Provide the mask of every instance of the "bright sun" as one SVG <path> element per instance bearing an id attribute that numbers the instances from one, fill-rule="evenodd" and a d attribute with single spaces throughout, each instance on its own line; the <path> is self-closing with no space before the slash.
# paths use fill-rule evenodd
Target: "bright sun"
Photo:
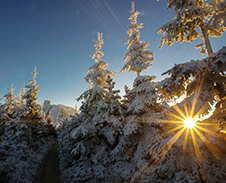
<path id="1" fill-rule="evenodd" d="M 195 126 L 196 120 L 191 118 L 187 118 L 182 122 L 184 122 L 184 126 L 188 128 L 193 128 Z"/>

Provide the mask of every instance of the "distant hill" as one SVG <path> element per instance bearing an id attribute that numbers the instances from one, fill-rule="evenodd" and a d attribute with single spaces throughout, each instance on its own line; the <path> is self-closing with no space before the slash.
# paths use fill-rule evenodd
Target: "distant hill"
<path id="1" fill-rule="evenodd" d="M 70 116 L 75 114 L 75 110 L 76 111 L 74 108 L 62 105 L 63 104 L 55 105 L 51 105 L 49 100 L 45 100 L 44 103 L 43 107 L 43 111 L 45 114 L 46 115 L 50 115 L 52 117 L 53 121 L 53 122 L 57 128 L 60 125 L 61 121 L 65 120 L 66 118 L 70 119 L 71 118 Z"/>

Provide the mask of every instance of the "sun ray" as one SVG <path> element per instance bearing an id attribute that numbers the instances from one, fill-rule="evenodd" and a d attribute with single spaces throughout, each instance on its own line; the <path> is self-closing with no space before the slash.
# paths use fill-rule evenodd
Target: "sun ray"
<path id="1" fill-rule="evenodd" d="M 184 118 L 186 118 L 186 116 L 182 111 L 178 105 L 176 104 L 174 107 L 174 108 L 179 114 L 180 115 L 182 116 L 182 120 Z M 169 114 L 174 116 L 172 117 L 176 117 L 177 119 L 180 118 L 181 118 L 181 117 L 172 113 Z"/>
<path id="2" fill-rule="evenodd" d="M 194 113 L 197 101 L 198 101 L 198 99 L 202 86 L 204 79 L 201 77 L 199 81 L 197 82 L 196 87 L 194 94 L 194 99 L 193 97 L 192 105 L 190 113 L 190 117 L 194 116 Z M 196 114 L 197 116 L 199 112 L 197 112 Z M 201 112 L 201 108 L 199 111 Z"/>
<path id="3" fill-rule="evenodd" d="M 179 138 L 182 135 L 186 128 L 184 127 L 179 131 L 163 146 L 143 167 L 131 178 L 130 182 L 134 182 L 141 173 L 146 171 L 147 170 L 152 174 L 160 163 L 161 163 L 162 159 L 165 157 L 168 152 Z"/>
<path id="4" fill-rule="evenodd" d="M 187 105 L 184 105 L 185 112 L 185 116 L 188 117 L 189 115 L 189 113 Z"/>
<path id="5" fill-rule="evenodd" d="M 185 126 L 181 125 L 179 126 L 178 126 L 172 129 L 167 131 L 167 133 L 171 133 L 178 130 L 182 128 L 185 128 L 183 127 Z"/>
<path id="6" fill-rule="evenodd" d="M 189 128 L 186 128 L 186 132 L 184 141 L 183 150 L 187 149 L 186 148 L 188 138 L 189 132 Z"/>
<path id="7" fill-rule="evenodd" d="M 160 119 L 162 120 L 156 119 L 154 119 L 150 117 L 149 117 L 145 118 L 146 119 L 144 120 L 145 119 L 143 118 L 139 118 L 138 117 L 136 122 L 140 123 L 144 123 L 144 121 L 146 122 L 147 123 L 158 123 L 173 124 L 181 124 L 184 122 L 177 120 L 166 120 Z M 183 120 L 183 118 L 179 118 L 182 120 Z"/>
<path id="8" fill-rule="evenodd" d="M 196 129 L 194 127 L 194 130 L 200 138 L 205 144 L 206 146 L 210 151 L 213 155 L 214 157 L 215 155 L 215 158 L 219 159 L 221 156 L 222 158 L 222 156 L 221 152 L 217 149 L 217 147 L 213 145 L 213 144 L 209 142 L 207 138 Z"/>
<path id="9" fill-rule="evenodd" d="M 200 126 L 196 126 L 196 128 L 197 128 L 215 137 L 218 137 L 223 138 L 223 136 L 219 134 L 207 129 Z"/>
<path id="10" fill-rule="evenodd" d="M 157 119 L 154 119 L 150 118 L 151 122 L 156 123 L 164 123 L 177 124 L 182 124 L 183 122 L 176 120 L 178 121 L 174 120 L 162 120 L 161 118 L 161 121 Z"/>
<path id="11" fill-rule="evenodd" d="M 197 122 L 196 125 L 199 126 L 214 126 L 218 124 L 213 122 L 211 123 L 201 122 Z"/>
<path id="12" fill-rule="evenodd" d="M 205 175 L 205 172 L 204 172 L 202 164 L 203 164 L 201 152 L 199 147 L 198 146 L 197 140 L 195 136 L 195 134 L 193 130 L 194 129 L 189 130 L 191 131 L 191 133 L 193 144 L 195 150 L 195 154 L 197 158 L 197 162 L 201 171 L 202 175 Z"/>
<path id="13" fill-rule="evenodd" d="M 199 92 L 195 92 L 194 95 L 194 97 L 192 103 L 191 110 L 189 116 L 189 117 L 193 117 L 194 116 L 194 112 L 196 107 L 196 105 L 198 98 Z M 201 110 L 200 108 L 199 112 Z M 197 111 L 197 113 L 198 113 L 198 112 Z"/>
<path id="14" fill-rule="evenodd" d="M 201 160 L 201 156 L 199 155 L 201 155 L 200 150 L 199 150 L 197 141 L 193 130 L 191 130 L 192 141 L 194 146 L 195 152 L 196 155 L 199 161 Z"/>
<path id="15" fill-rule="evenodd" d="M 156 120 L 156 123 L 160 123 L 171 124 L 181 124 L 184 122 L 172 120 L 162 120 L 160 121 Z M 155 120 L 152 121 L 155 122 Z"/>

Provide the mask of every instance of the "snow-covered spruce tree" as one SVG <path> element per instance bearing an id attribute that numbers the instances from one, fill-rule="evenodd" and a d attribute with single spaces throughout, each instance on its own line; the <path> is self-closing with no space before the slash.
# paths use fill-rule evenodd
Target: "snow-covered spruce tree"
<path id="1" fill-rule="evenodd" d="M 113 76 L 117 73 L 110 71 L 106 69 L 109 64 L 105 62 L 105 61 L 100 58 L 104 56 L 104 54 L 101 50 L 102 46 L 104 43 L 102 38 L 103 34 L 104 33 L 97 33 L 98 37 L 98 40 L 92 40 L 97 43 L 94 46 L 96 50 L 94 54 L 90 55 L 95 61 L 95 64 L 91 66 L 87 72 L 88 73 L 86 77 L 85 76 L 85 81 L 90 87 L 76 100 L 84 100 L 82 107 L 81 105 L 81 110 L 86 113 L 90 115 L 94 114 L 95 108 L 99 106 L 97 104 L 103 97 L 104 91 L 104 87 L 108 86 L 106 82 L 108 74 L 109 76 Z"/>
<path id="2" fill-rule="evenodd" d="M 136 64 L 133 65 L 134 71 L 130 70 L 128 71 L 137 72 L 137 77 L 134 82 L 133 87 L 131 90 L 125 85 L 125 95 L 123 101 L 123 107 L 126 111 L 125 120 L 125 125 L 123 129 L 123 135 L 121 136 L 118 144 L 112 153 L 115 155 L 116 159 L 114 166 L 114 170 L 118 172 L 118 177 L 121 182 L 130 182 L 131 178 L 145 165 L 148 163 L 149 157 L 148 153 L 153 144 L 159 143 L 159 141 L 163 139 L 163 135 L 161 134 L 163 125 L 152 121 L 157 120 L 155 119 L 164 108 L 159 104 L 157 102 L 158 95 L 155 88 L 156 82 L 153 82 L 156 76 L 141 76 L 140 73 L 145 69 L 141 69 L 143 64 L 142 59 L 138 54 L 143 52 L 142 47 L 135 46 L 139 43 L 137 36 L 137 31 L 134 30 L 133 34 L 136 41 L 133 42 L 137 44 L 131 43 L 130 49 L 127 54 L 136 55 L 136 51 L 138 56 L 139 57 L 131 57 Z M 134 12 L 134 4 L 132 2 L 131 19 L 136 21 L 137 16 L 139 12 Z M 153 61 L 153 54 L 152 52 L 150 60 Z M 136 59 L 140 59 L 140 62 L 136 62 Z M 147 68 L 151 65 L 149 61 L 149 63 Z M 132 40 L 132 36 L 131 38 L 127 40 Z M 132 25 L 132 27 L 137 25 Z M 133 31 L 129 29 L 131 32 Z M 150 175 L 146 175 L 147 177 Z"/>
<path id="3" fill-rule="evenodd" d="M 224 168 L 225 157 L 225 140 L 221 136 L 217 134 L 217 123 L 224 119 L 225 104 L 224 100 L 225 90 L 219 87 L 217 83 L 221 83 L 225 87 L 225 79 L 226 49 L 224 47 L 216 53 L 200 61 L 192 61 L 182 64 L 176 65 L 171 69 L 165 72 L 164 74 L 169 74 L 170 76 L 157 84 L 156 86 L 161 95 L 165 99 L 170 99 L 187 94 L 187 98 L 185 99 L 179 104 L 168 109 L 168 114 L 163 119 L 163 121 L 173 121 L 177 123 L 171 125 L 175 130 L 168 131 L 168 137 L 160 143 L 164 145 L 151 146 L 149 153 L 152 161 L 145 172 L 148 173 L 152 176 L 147 179 L 145 176 L 143 180 L 147 180 L 155 182 L 167 181 L 168 182 L 223 182 L 226 173 Z M 216 116 L 215 114 L 209 119 L 197 123 L 196 130 L 190 130 L 194 132 L 187 133 L 185 130 L 176 141 L 174 145 L 174 139 L 178 134 L 180 124 L 176 124 L 185 116 L 189 116 L 192 118 L 198 115 L 208 113 L 214 101 L 221 105 L 216 105 Z M 156 148 L 160 153 L 155 156 L 152 150 Z M 189 161 L 189 166 L 187 165 Z"/>
<path id="4" fill-rule="evenodd" d="M 24 112 L 27 112 L 29 109 L 24 106 L 25 102 L 23 101 L 27 98 L 22 98 L 25 93 L 25 89 L 22 90 L 16 98 L 13 93 L 13 85 L 11 85 L 10 91 L 8 94 L 4 95 L 5 99 L 5 103 L 1 105 L 0 114 L 0 166 L 0 182 L 8 183 L 15 182 L 39 182 L 37 175 L 37 171 L 41 164 L 43 159 L 44 155 L 54 140 L 51 134 L 47 124 L 45 123 L 39 117 L 39 120 L 32 120 L 35 118 L 28 116 L 26 119 L 28 120 L 21 120 L 21 117 L 25 117 Z M 31 93 L 31 95 L 36 96 L 35 92 Z"/>
<path id="5" fill-rule="evenodd" d="M 15 121 L 20 120 L 23 115 L 24 117 L 24 115 L 26 112 L 26 110 L 24 106 L 25 104 L 25 99 L 23 98 L 25 94 L 25 82 L 22 89 L 21 87 L 18 97 L 17 95 L 16 97 L 15 106 L 13 110 L 13 114 L 14 118 Z"/>
<path id="6" fill-rule="evenodd" d="M 187 97 L 196 95 L 195 100 L 201 100 L 197 103 L 196 112 L 201 108 L 203 109 L 202 113 L 208 113 L 208 110 L 210 110 L 208 103 L 213 104 L 214 101 L 223 101 L 226 94 L 225 87 L 225 77 L 226 51 L 226 47 L 224 47 L 216 53 L 204 59 L 200 60 L 192 60 L 183 64 L 179 64 L 174 66 L 174 67 L 163 73 L 163 75 L 169 74 L 169 77 L 165 79 L 158 83 L 157 87 L 159 92 L 164 99 L 169 100 L 175 97 L 180 97 L 185 94 Z M 193 101 L 193 96 L 189 98 Z M 205 103 L 206 108 L 203 107 L 204 103 Z M 200 103 L 202 100 L 203 104 Z"/>
<path id="7" fill-rule="evenodd" d="M 135 6 L 133 1 L 131 4 L 132 7 L 130 12 L 131 14 L 129 20 L 131 20 L 131 24 L 128 28 L 128 32 L 129 37 L 125 43 L 126 44 L 128 45 L 128 51 L 124 57 L 124 61 L 128 61 L 127 62 L 123 67 L 120 72 L 127 70 L 130 72 L 134 72 L 138 74 L 136 75 L 139 76 L 142 71 L 147 69 L 152 65 L 150 64 L 154 61 L 153 56 L 153 52 L 149 51 L 146 47 L 150 45 L 147 41 L 144 42 L 139 40 L 140 34 L 140 33 L 139 29 L 143 28 L 143 24 L 141 23 L 137 23 L 137 18 L 140 13 L 137 10 L 135 13 Z"/>
<path id="8" fill-rule="evenodd" d="M 124 100 L 123 100 L 125 108 L 127 109 L 126 116 L 126 123 L 123 129 L 123 135 L 120 139 L 119 143 L 113 152 L 119 156 L 115 164 L 117 168 L 119 176 L 122 180 L 126 182 L 130 182 L 132 178 L 134 178 L 134 180 L 138 180 L 142 182 L 149 181 L 151 176 L 147 171 L 145 175 L 141 170 L 145 167 L 150 164 L 150 159 L 155 156 L 164 144 L 168 139 L 164 131 L 168 128 L 162 121 L 166 120 L 166 115 L 164 109 L 168 106 L 163 103 L 165 102 L 159 103 L 157 101 L 159 97 L 156 90 L 156 82 L 153 82 L 154 76 L 140 76 L 135 79 L 132 91 L 126 88 L 126 95 Z M 134 175 L 138 177 L 133 177 Z"/>
<path id="9" fill-rule="evenodd" d="M 188 42 L 192 42 L 199 37 L 205 41 L 203 43 L 196 45 L 196 48 L 201 48 L 201 53 L 205 54 L 206 50 L 209 56 L 213 51 L 210 42 L 209 37 L 219 37 L 223 34 L 226 29 L 225 19 L 226 15 L 226 5 L 225 0 L 218 0 L 220 1 L 213 0 L 209 1 L 201 0 L 166 0 L 168 3 L 168 9 L 174 8 L 175 12 L 175 16 L 173 20 L 163 25 L 158 31 L 158 33 L 162 33 L 164 35 L 161 42 L 160 49 L 164 43 L 168 43 L 168 46 L 172 45 L 176 40 L 176 42 L 180 41 L 182 44 L 184 41 Z"/>
<path id="10" fill-rule="evenodd" d="M 145 95 L 147 88 L 152 88 L 155 83 L 151 80 L 155 79 L 155 76 L 140 76 L 140 73 L 145 70 L 149 68 L 154 60 L 153 56 L 153 52 L 149 51 L 146 47 L 150 45 L 147 41 L 143 42 L 139 40 L 140 34 L 139 30 L 137 29 L 143 28 L 142 23 L 137 24 L 137 16 L 139 15 L 139 11 L 135 11 L 135 5 L 133 1 L 131 4 L 131 12 L 130 10 L 131 15 L 129 19 L 130 21 L 131 19 L 131 24 L 128 28 L 128 32 L 129 36 L 125 44 L 128 44 L 128 51 L 124 57 L 124 61 L 128 60 L 127 61 L 127 62 L 123 67 L 120 72 L 127 70 L 130 72 L 134 72 L 137 73 L 137 77 L 134 82 L 133 89 L 128 92 L 127 93 L 125 97 L 126 98 L 135 98 L 130 101 L 133 104 L 129 105 L 127 100 L 127 105 L 126 105 L 128 108 L 127 112 L 131 114 L 141 114 L 145 112 L 149 107 L 149 103 L 154 103 L 156 102 L 155 98 L 153 102 L 153 96 L 155 95 L 149 94 Z"/>
<path id="11" fill-rule="evenodd" d="M 138 164 L 141 164 L 140 168 L 132 177 L 131 182 L 188 182 L 223 182 L 226 174 L 225 170 L 225 151 L 226 153 L 225 144 L 225 138 L 217 134 L 214 130 L 216 127 L 211 119 L 203 121 L 198 121 L 196 124 L 197 126 L 193 128 L 185 128 L 182 122 L 182 117 L 191 115 L 191 112 L 197 113 L 197 110 L 203 103 L 202 99 L 197 96 L 192 95 L 184 100 L 180 103 L 167 109 L 168 110 L 158 113 L 151 113 L 149 120 L 151 124 L 151 128 L 146 128 L 144 138 L 141 140 L 137 149 L 141 149 L 146 155 L 145 159 L 141 158 Z M 198 103 L 193 110 L 195 100 Z M 138 150 L 135 155 L 139 152 Z"/>
<path id="12" fill-rule="evenodd" d="M 169 100 L 175 97 L 178 98 L 184 95 L 188 97 L 186 102 L 190 107 L 194 105 L 193 103 L 195 102 L 195 107 L 193 110 L 193 116 L 197 114 L 208 114 L 212 108 L 210 104 L 218 103 L 215 106 L 215 113 L 214 111 L 215 120 L 212 120 L 213 125 L 219 123 L 222 131 L 225 125 L 226 119 L 224 112 L 226 108 L 225 97 L 226 94 L 225 87 L 226 80 L 225 82 L 226 51 L 226 47 L 224 47 L 217 52 L 206 58 L 201 60 L 192 60 L 189 62 L 182 64 L 175 65 L 174 67 L 164 73 L 169 75 L 169 77 L 161 81 L 157 86 L 159 92 L 164 99 Z"/>
<path id="13" fill-rule="evenodd" d="M 77 99 L 79 100 L 83 100 L 82 106 L 80 108 L 81 112 L 75 115 L 70 122 L 64 122 L 58 133 L 59 141 L 61 149 L 60 151 L 61 167 L 63 171 L 63 179 L 69 182 L 114 182 L 114 178 L 117 178 L 111 168 L 114 157 L 112 157 L 111 152 L 117 145 L 119 137 L 122 132 L 122 128 L 123 114 L 119 100 L 118 91 L 114 89 L 114 84 L 110 78 L 116 73 L 105 69 L 109 65 L 100 58 L 104 55 L 101 50 L 103 43 L 102 34 L 98 33 L 98 41 L 94 40 L 97 44 L 94 45 L 96 49 L 95 53 L 90 56 L 95 60 L 95 64 L 88 69 L 88 74 L 85 78 L 87 84 L 91 86 Z M 63 134 L 67 128 L 70 131 L 65 136 L 61 135 L 61 131 Z M 65 146 L 67 147 L 67 151 L 64 150 Z M 65 126 L 65 130 L 61 128 Z"/>
<path id="14" fill-rule="evenodd" d="M 37 97 L 37 95 L 40 88 L 36 85 L 36 79 L 35 81 L 36 76 L 38 73 L 36 72 L 36 68 L 35 66 L 34 70 L 35 71 L 30 73 L 33 74 L 33 78 L 29 81 L 29 85 L 25 86 L 25 87 L 27 90 L 23 97 L 26 101 L 24 106 L 25 110 L 25 112 L 22 117 L 24 119 L 40 119 L 40 111 L 39 113 L 40 105 L 36 103 Z"/>
<path id="15" fill-rule="evenodd" d="M 202 121 L 197 121 L 195 127 L 191 128 L 185 128 L 181 119 L 191 114 L 192 109 L 191 98 L 187 98 L 176 106 L 172 106 L 168 111 L 168 115 L 164 118 L 170 123 L 171 129 L 165 130 L 167 134 L 167 138 L 162 141 L 160 146 L 153 146 L 150 149 L 150 154 L 152 154 L 149 165 L 146 170 L 146 174 L 150 175 L 146 181 L 140 181 L 146 183 L 148 179 L 151 182 L 198 182 L 224 182 L 226 173 L 225 164 L 226 157 L 225 154 L 226 151 L 225 146 L 226 145 L 225 138 L 215 132 L 216 126 L 212 125 L 213 121 L 209 119 Z M 199 97 L 197 103 L 203 103 Z M 155 148 L 156 148 L 158 153 L 156 153 Z M 154 149 L 155 153 L 152 153 Z"/>
<path id="16" fill-rule="evenodd" d="M 202 0 L 188 0 L 184 1 L 174 0 L 167 0 L 169 9 L 174 8 L 176 15 L 174 19 L 161 27 L 158 32 L 165 34 L 162 38 L 162 42 L 160 47 L 162 47 L 165 42 L 170 46 L 175 41 L 185 41 L 192 42 L 199 37 L 204 40 L 204 44 L 203 43 L 196 46 L 197 48 L 201 47 L 201 52 L 204 54 L 206 49 L 209 56 L 213 53 L 208 36 L 214 37 L 218 37 L 222 35 L 226 28 L 225 20 L 226 14 L 226 2 L 222 0 L 217 1 L 213 0 L 206 2 Z M 221 106 L 222 100 L 225 95 L 224 67 L 224 47 L 217 55 L 213 55 L 213 57 L 207 58 L 199 63 L 193 60 L 185 64 L 176 65 L 171 69 L 164 73 L 172 76 L 169 79 L 162 81 L 159 86 L 166 89 L 159 90 L 165 98 L 170 98 L 183 95 L 186 92 L 189 97 L 199 85 L 202 85 L 200 96 L 203 102 L 206 97 L 212 104 L 212 97 L 215 96 L 221 101 L 218 106 Z M 213 96 L 208 96 L 210 92 Z M 207 103 L 207 109 L 210 109 Z M 214 64 L 216 68 L 212 68 Z"/>
<path id="17" fill-rule="evenodd" d="M 157 112 L 162 109 L 158 109 L 159 103 L 157 103 L 158 96 L 155 86 L 157 83 L 153 81 L 156 77 L 154 76 L 150 76 L 144 75 L 146 76 L 140 76 L 135 79 L 133 84 L 133 88 L 128 92 L 128 96 L 129 95 L 135 96 L 129 106 L 128 104 L 127 113 L 130 114 L 141 115 L 149 111 L 155 111 Z"/>
<path id="18" fill-rule="evenodd" d="M 5 101 L 5 103 L 1 105 L 1 109 L 2 113 L 1 118 L 2 121 L 8 121 L 14 118 L 14 115 L 15 101 L 16 103 L 15 99 L 15 95 L 13 94 L 13 90 L 16 88 L 13 88 L 13 84 L 11 84 L 11 88 L 10 88 L 8 93 L 4 95 Z"/>

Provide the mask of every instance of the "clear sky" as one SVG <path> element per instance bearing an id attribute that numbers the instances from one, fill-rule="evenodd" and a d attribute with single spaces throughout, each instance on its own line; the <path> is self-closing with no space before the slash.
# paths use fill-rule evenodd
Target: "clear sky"
<path id="1" fill-rule="evenodd" d="M 77 103 L 76 98 L 86 90 L 88 86 L 84 82 L 84 78 L 89 67 L 93 65 L 94 61 L 88 56 L 95 52 L 93 39 L 97 38 L 96 32 L 103 32 L 104 45 L 102 50 L 105 54 L 102 59 L 111 65 L 106 69 L 119 72 L 124 65 L 123 58 L 128 48 L 124 43 L 128 37 L 127 32 L 127 26 L 131 24 L 128 19 L 130 15 L 131 4 L 131 0 L 9 0 L 1 0 L 0 7 L 0 91 L 1 97 L 8 92 L 7 88 L 9 88 L 12 82 L 16 88 L 14 94 L 18 94 L 20 88 L 32 78 L 31 73 L 36 65 L 38 73 L 36 80 L 40 88 L 38 103 L 42 104 L 49 93 L 49 98 L 53 104 L 62 104 L 74 107 Z M 144 24 L 144 28 L 141 31 L 141 36 L 140 40 L 150 42 L 149 50 L 153 51 L 155 59 L 153 66 L 141 74 L 150 75 L 156 75 L 158 80 L 162 80 L 161 73 L 169 69 L 176 63 L 181 63 L 186 62 L 192 59 L 200 59 L 207 56 L 199 54 L 199 51 L 193 47 L 198 43 L 202 43 L 200 39 L 194 43 L 177 43 L 170 47 L 165 44 L 161 50 L 158 49 L 161 40 L 161 36 L 155 32 L 164 24 L 173 19 L 174 15 L 173 10 L 167 10 L 165 0 L 135 0 L 136 9 L 141 13 L 138 17 L 138 22 Z M 113 78 L 116 83 L 116 89 L 121 89 L 122 96 L 124 92 L 124 85 L 131 87 L 136 76 L 135 73 L 124 72 Z M 221 36 L 223 37 L 211 39 L 212 46 L 215 52 L 226 45 L 226 35 Z"/>

